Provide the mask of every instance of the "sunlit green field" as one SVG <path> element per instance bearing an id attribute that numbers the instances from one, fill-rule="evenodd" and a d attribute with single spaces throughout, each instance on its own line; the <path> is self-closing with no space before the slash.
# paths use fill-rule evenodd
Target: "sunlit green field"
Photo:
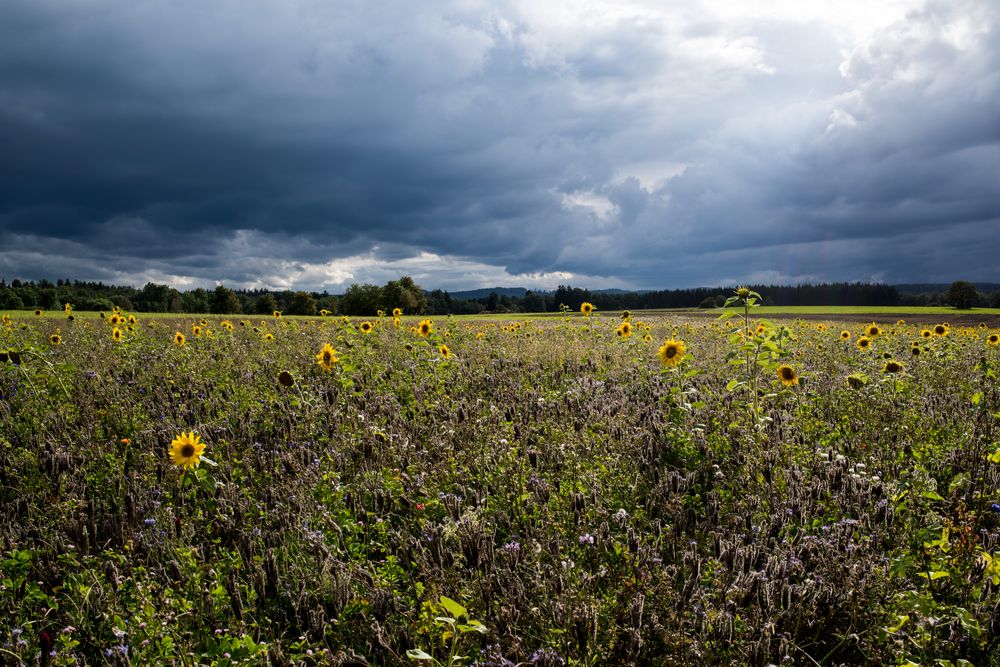
<path id="1" fill-rule="evenodd" d="M 0 521 L 0 654 L 4 664 L 35 664 L 44 650 L 54 664 L 324 664 L 599 665 L 694 664 L 1000 664 L 1000 383 L 1000 329 L 887 322 L 870 331 L 869 311 L 858 322 L 770 320 L 758 309 L 726 320 L 681 314 L 611 313 L 533 318 L 303 318 L 116 315 L 17 313 L 0 325 Z"/>

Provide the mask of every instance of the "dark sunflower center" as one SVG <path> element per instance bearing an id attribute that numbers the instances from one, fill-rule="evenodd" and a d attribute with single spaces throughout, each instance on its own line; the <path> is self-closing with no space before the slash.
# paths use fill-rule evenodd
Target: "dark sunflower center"
<path id="1" fill-rule="evenodd" d="M 665 356 L 668 358 L 671 358 L 677 355 L 677 349 L 674 347 L 668 347 L 665 352 Z"/>
<path id="2" fill-rule="evenodd" d="M 188 458 L 193 456 L 195 452 L 195 447 L 191 444 L 185 444 L 181 450 L 181 456 Z"/>
<path id="3" fill-rule="evenodd" d="M 794 379 L 795 375 L 793 369 L 785 367 L 787 368 L 782 369 L 782 377 L 786 380 L 790 380 Z"/>

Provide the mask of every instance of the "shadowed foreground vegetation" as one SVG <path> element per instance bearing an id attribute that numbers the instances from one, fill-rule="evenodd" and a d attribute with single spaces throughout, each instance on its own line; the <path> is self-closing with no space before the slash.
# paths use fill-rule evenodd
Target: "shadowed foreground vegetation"
<path id="1" fill-rule="evenodd" d="M 573 316 L 525 322 L 436 318 L 422 337 L 415 318 L 358 320 L 212 319 L 65 320 L 62 315 L 16 318 L 0 327 L 0 611 L 0 654 L 6 664 L 92 664 L 449 664 L 506 665 L 699 664 L 1000 664 L 1000 458 L 997 330 L 945 326 L 939 332 L 901 323 L 871 331 L 862 323 L 762 322 L 749 315 L 724 321 L 657 317 L 643 321 Z M 172 441 L 192 430 L 206 446 L 200 466 L 178 468 L 169 455 Z M 336 353 L 316 358 L 327 342 Z"/>

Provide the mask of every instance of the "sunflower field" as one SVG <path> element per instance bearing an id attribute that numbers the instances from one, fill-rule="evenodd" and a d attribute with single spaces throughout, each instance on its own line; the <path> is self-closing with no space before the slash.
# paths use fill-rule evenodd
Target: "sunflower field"
<path id="1" fill-rule="evenodd" d="M 585 312 L 516 320 L 412 317 L 402 312 L 370 318 L 156 318 L 130 314 L 11 313 L 0 323 L 0 663 L 14 665 L 768 665 L 1000 665 L 1000 330 L 939 322 L 771 320 L 754 317 L 755 294 L 735 294 L 724 318 Z"/>

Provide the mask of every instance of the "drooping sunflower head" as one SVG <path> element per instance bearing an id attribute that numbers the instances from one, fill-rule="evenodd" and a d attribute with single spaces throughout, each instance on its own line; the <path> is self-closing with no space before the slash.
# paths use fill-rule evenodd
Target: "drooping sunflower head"
<path id="1" fill-rule="evenodd" d="M 442 357 L 446 359 L 451 356 L 451 352 L 448 346 L 443 344 L 439 346 L 438 350 Z"/>
<path id="2" fill-rule="evenodd" d="M 420 321 L 417 326 L 417 333 L 422 337 L 426 337 L 430 335 L 433 329 L 433 325 L 432 320 L 426 319 Z"/>
<path id="3" fill-rule="evenodd" d="M 329 343 L 324 345 L 316 356 L 317 363 L 323 370 L 328 372 L 332 370 L 334 366 L 339 360 L 336 351 Z"/>
<path id="4" fill-rule="evenodd" d="M 364 321 L 360 323 L 359 327 L 362 333 L 367 334 L 371 333 L 374 327 L 372 323 L 368 321 Z"/>
<path id="5" fill-rule="evenodd" d="M 870 348 L 871 344 L 871 339 L 865 336 L 860 336 L 856 342 L 857 347 L 862 350 L 866 350 Z"/>
<path id="6" fill-rule="evenodd" d="M 186 468 L 198 467 L 202 455 L 206 447 L 205 443 L 201 442 L 200 436 L 196 435 L 192 432 L 186 433 L 182 432 L 181 434 L 174 438 L 170 445 L 170 456 L 175 466 Z"/>
<path id="7" fill-rule="evenodd" d="M 906 323 L 904 319 L 899 319 L 896 324 L 898 325 L 896 326 L 904 326 Z"/>
<path id="8" fill-rule="evenodd" d="M 995 333 L 990 335 L 987 339 L 987 345 L 991 347 L 995 347 L 1000 346 L 1000 334 Z"/>
<path id="9" fill-rule="evenodd" d="M 174 333 L 173 342 L 177 347 L 183 347 L 186 342 L 186 338 L 183 333 L 178 331 Z"/>
<path id="10" fill-rule="evenodd" d="M 781 364 L 776 371 L 776 375 L 783 385 L 788 386 L 793 386 L 799 384 L 799 377 L 794 368 L 786 364 Z"/>
<path id="11" fill-rule="evenodd" d="M 583 302 L 580 306 L 580 311 L 583 315 L 588 316 L 592 314 L 595 309 L 591 303 L 587 302 Z"/>
<path id="12" fill-rule="evenodd" d="M 854 389 L 860 389 L 869 383 L 869 379 L 866 375 L 859 373 L 847 375 L 846 381 L 849 386 Z"/>
<path id="13" fill-rule="evenodd" d="M 685 354 L 686 350 L 685 343 L 681 340 L 669 339 L 658 349 L 658 357 L 663 365 L 669 367 L 674 367 L 680 364 Z"/>
<path id="14" fill-rule="evenodd" d="M 392 316 L 395 318 L 400 318 L 403 314 L 403 312 L 401 308 L 395 307 L 397 308 L 393 308 L 392 312 Z"/>
<path id="15" fill-rule="evenodd" d="M 622 313 L 621 317 L 624 321 L 630 319 L 631 315 L 631 314 L 629 310 L 624 310 Z"/>
<path id="16" fill-rule="evenodd" d="M 893 374 L 903 371 L 903 365 L 897 361 L 893 360 L 889 360 L 883 365 L 882 369 L 882 373 Z"/>
<path id="17" fill-rule="evenodd" d="M 840 338 L 845 341 L 850 340 L 851 336 L 850 332 L 846 330 L 842 330 L 840 334 Z"/>
<path id="18" fill-rule="evenodd" d="M 288 388 L 292 387 L 294 384 L 294 379 L 291 373 L 287 371 L 281 371 L 277 377 L 278 383 L 282 386 Z"/>
<path id="19" fill-rule="evenodd" d="M 878 325 L 872 322 L 866 329 L 866 335 L 870 338 L 874 338 L 881 334 L 882 332 Z"/>
<path id="20" fill-rule="evenodd" d="M 934 327 L 933 331 L 934 335 L 941 337 L 947 336 L 949 329 L 948 325 L 944 324 L 939 324 Z"/>

